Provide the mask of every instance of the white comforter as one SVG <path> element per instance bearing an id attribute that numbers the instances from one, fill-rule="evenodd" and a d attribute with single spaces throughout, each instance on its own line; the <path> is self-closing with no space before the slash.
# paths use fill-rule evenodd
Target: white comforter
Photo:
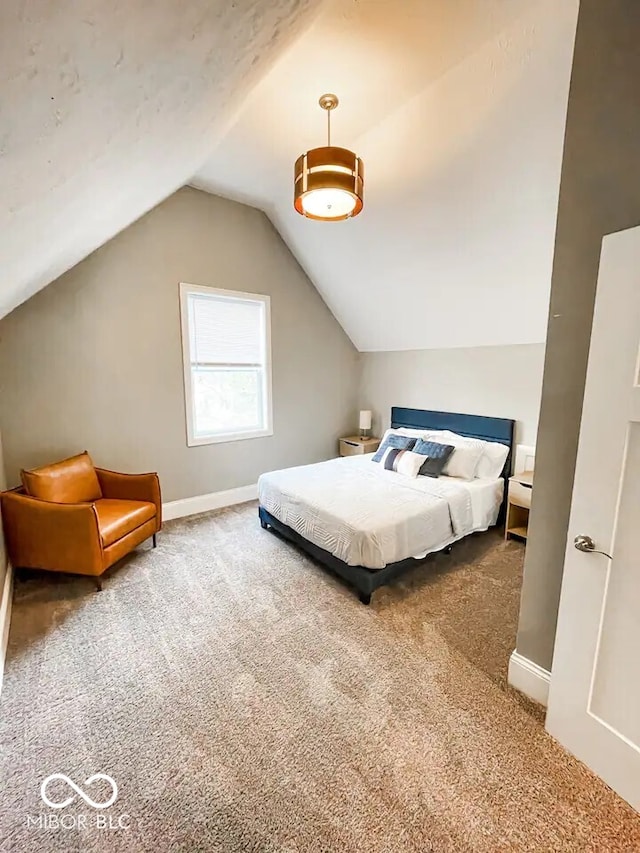
<path id="1" fill-rule="evenodd" d="M 474 525 L 471 484 L 446 478 L 435 479 L 426 477 L 411 478 L 386 470 L 371 461 L 371 454 L 360 457 L 347 457 L 268 473 L 261 476 L 258 483 L 259 503 L 274 516 L 309 541 L 326 550 L 347 564 L 379 569 L 390 563 L 435 551 L 479 528 Z"/>

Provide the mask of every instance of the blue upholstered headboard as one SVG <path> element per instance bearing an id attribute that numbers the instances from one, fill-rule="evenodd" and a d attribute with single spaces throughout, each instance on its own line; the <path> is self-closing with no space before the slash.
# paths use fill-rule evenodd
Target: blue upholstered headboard
<path id="1" fill-rule="evenodd" d="M 464 436 L 501 443 L 509 447 L 509 451 L 502 474 L 503 478 L 511 475 L 515 420 L 499 418 L 396 407 L 391 408 L 391 428 L 405 427 L 417 429 L 449 430 Z"/>

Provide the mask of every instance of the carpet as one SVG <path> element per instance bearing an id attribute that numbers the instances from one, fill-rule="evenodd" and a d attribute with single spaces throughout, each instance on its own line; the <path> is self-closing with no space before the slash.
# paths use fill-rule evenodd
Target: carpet
<path id="1" fill-rule="evenodd" d="M 449 556 L 437 555 L 363 606 L 345 586 L 288 544 L 260 528 L 255 503 L 167 523 L 155 551 L 144 545 L 107 576 L 103 593 L 96 593 L 89 579 L 37 575 L 17 583 L 0 715 L 2 763 L 0 851 L 40 851 L 215 851 L 219 853 L 394 853 L 404 851 L 630 851 L 640 849 L 640 817 L 544 732 L 541 710 L 505 685 L 508 657 L 514 646 L 523 554 L 519 542 L 504 543 L 497 531 L 470 537 Z M 65 808 L 46 807 L 39 790 L 50 775 L 44 793 L 54 807 L 72 798 Z"/>

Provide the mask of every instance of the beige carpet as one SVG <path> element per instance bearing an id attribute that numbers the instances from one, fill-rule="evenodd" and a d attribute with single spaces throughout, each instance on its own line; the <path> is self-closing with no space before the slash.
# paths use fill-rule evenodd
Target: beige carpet
<path id="1" fill-rule="evenodd" d="M 254 504 L 168 524 L 156 550 L 140 550 L 109 576 L 103 593 L 95 594 L 90 581 L 39 575 L 17 585 L 4 689 L 0 702 L 2 770 L 1 851 L 217 851 L 221 853 L 317 851 L 392 853 L 396 851 L 639 851 L 640 818 L 544 733 L 540 711 L 504 686 L 507 664 L 514 642 L 523 549 L 518 543 L 504 544 L 497 533 L 475 536 L 446 556 L 438 555 L 394 587 L 375 593 L 371 607 L 364 607 L 343 585 L 259 525 Z M 61 779 L 45 789 L 53 803 L 76 796 L 66 809 L 47 809 L 40 798 L 40 782 L 53 773 L 63 773 L 100 803 L 111 793 L 106 781 L 84 782 L 94 773 L 107 773 L 118 783 L 118 800 L 103 812 L 93 809 Z M 40 815 L 65 818 L 70 828 L 49 829 L 36 825 Z M 98 817 L 111 820 L 114 829 L 95 827 Z M 83 815 L 88 829 L 76 828 Z"/>

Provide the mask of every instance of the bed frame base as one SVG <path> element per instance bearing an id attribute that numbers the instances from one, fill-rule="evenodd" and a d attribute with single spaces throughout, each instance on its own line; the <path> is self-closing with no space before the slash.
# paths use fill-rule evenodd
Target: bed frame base
<path id="1" fill-rule="evenodd" d="M 296 545 L 308 555 L 348 583 L 357 593 L 360 601 L 366 605 L 370 604 L 372 594 L 375 590 L 400 576 L 410 569 L 421 565 L 431 554 L 426 555 L 424 560 L 412 558 L 389 564 L 383 568 L 374 570 L 361 566 L 350 566 L 337 558 L 329 552 L 308 541 L 294 530 L 274 517 L 263 507 L 259 505 L 258 512 L 262 528 L 276 533 Z M 449 545 L 441 551 L 449 555 L 452 551 L 453 545 Z"/>

